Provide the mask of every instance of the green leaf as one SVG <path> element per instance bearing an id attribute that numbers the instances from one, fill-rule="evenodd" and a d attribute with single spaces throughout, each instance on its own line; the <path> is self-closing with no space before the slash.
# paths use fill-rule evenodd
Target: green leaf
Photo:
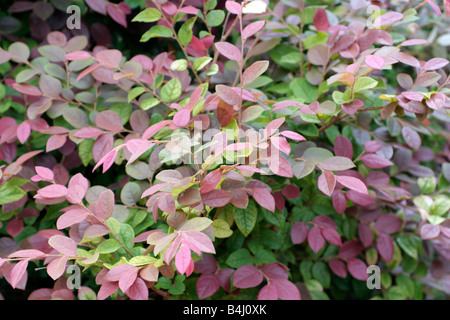
<path id="1" fill-rule="evenodd" d="M 130 249 L 134 247 L 134 243 L 132 243 L 132 241 L 135 237 L 135 234 L 133 228 L 128 224 L 122 224 L 121 227 L 119 235 L 118 234 L 119 239 L 124 245 L 127 249 Z"/>
<path id="2" fill-rule="evenodd" d="M 178 38 L 181 45 L 184 46 L 188 45 L 191 41 L 193 35 L 192 28 L 197 18 L 196 15 L 185 22 L 181 27 L 178 32 Z"/>
<path id="3" fill-rule="evenodd" d="M 415 260 L 419 259 L 418 258 L 418 250 L 410 240 L 408 236 L 404 235 L 400 235 L 396 240 L 398 244 L 405 253 Z"/>
<path id="4" fill-rule="evenodd" d="M 164 26 L 156 25 L 151 28 L 141 36 L 140 42 L 146 42 L 155 37 L 169 38 L 173 36 L 172 30 Z"/>
<path id="5" fill-rule="evenodd" d="M 360 91 L 369 89 L 374 88 L 378 85 L 378 81 L 372 78 L 368 77 L 361 77 L 357 79 L 353 87 L 353 92 L 355 93 Z"/>
<path id="6" fill-rule="evenodd" d="M 144 92 L 145 92 L 145 88 L 143 87 L 136 87 L 132 89 L 131 89 L 128 94 L 128 102 L 132 101 L 134 99 L 140 95 Z"/>
<path id="7" fill-rule="evenodd" d="M 311 103 L 317 100 L 318 91 L 317 87 L 311 85 L 306 79 L 302 78 L 294 78 L 290 83 L 290 88 L 293 92 L 294 96 L 300 100 L 304 103 Z"/>
<path id="8" fill-rule="evenodd" d="M 322 261 L 319 261 L 315 262 L 312 268 L 312 272 L 313 278 L 320 282 L 323 287 L 325 288 L 329 288 L 331 280 L 331 277 L 330 272 L 326 264 Z"/>
<path id="9" fill-rule="evenodd" d="M 244 265 L 253 265 L 253 261 L 251 256 L 248 250 L 243 248 L 237 250 L 230 254 L 226 260 L 226 263 L 231 267 L 236 269 Z"/>
<path id="10" fill-rule="evenodd" d="M 4 85 L 0 83 L 0 100 L 3 100 L 6 94 L 6 89 Z"/>
<path id="11" fill-rule="evenodd" d="M 320 31 L 318 33 L 307 37 L 303 42 L 304 46 L 305 49 L 309 49 L 317 45 L 324 44 L 327 42 L 328 38 L 328 34 L 324 32 Z"/>
<path id="12" fill-rule="evenodd" d="M 158 99 L 153 97 L 154 98 L 150 98 L 143 100 L 140 106 L 142 110 L 148 110 L 159 104 L 161 102 Z"/>
<path id="13" fill-rule="evenodd" d="M 312 270 L 313 262 L 310 260 L 302 260 L 300 264 L 300 271 L 303 277 L 304 281 L 306 281 L 312 279 Z"/>
<path id="14" fill-rule="evenodd" d="M 116 251 L 116 250 L 120 248 L 120 244 L 117 240 L 113 239 L 109 239 L 99 244 L 101 245 L 99 245 L 95 251 L 101 254 L 111 253 Z"/>
<path id="15" fill-rule="evenodd" d="M 234 219 L 238 228 L 245 237 L 247 237 L 251 232 L 254 228 L 256 223 L 257 217 L 257 209 L 255 203 L 252 201 L 250 201 L 247 208 L 245 209 L 235 208 L 234 215 Z"/>
<path id="16" fill-rule="evenodd" d="M 214 10 L 207 13 L 206 18 L 207 24 L 212 27 L 215 27 L 221 25 L 224 20 L 225 16 L 225 14 L 223 10 Z"/>
<path id="17" fill-rule="evenodd" d="M 407 296 L 407 297 L 411 298 L 414 296 L 415 288 L 414 282 L 411 279 L 411 278 L 403 274 L 399 274 L 396 278 L 396 284 L 403 289 L 403 291 Z"/>
<path id="18" fill-rule="evenodd" d="M 184 71 L 187 69 L 188 65 L 188 64 L 187 60 L 183 59 L 178 59 L 173 61 L 170 67 L 171 70 L 176 71 Z"/>
<path id="19" fill-rule="evenodd" d="M 404 289 L 398 286 L 393 286 L 389 288 L 386 294 L 387 299 L 390 300 L 404 300 L 407 298 L 407 294 L 404 291 Z"/>
<path id="20" fill-rule="evenodd" d="M 430 208 L 431 214 L 441 216 L 445 215 L 450 209 L 450 198 L 445 195 L 437 195 L 434 199 L 434 201 Z"/>
<path id="21" fill-rule="evenodd" d="M 193 68 L 197 71 L 201 70 L 202 69 L 208 65 L 212 60 L 212 59 L 213 58 L 209 57 L 204 56 L 206 57 L 201 57 L 195 60 L 193 64 Z"/>
<path id="22" fill-rule="evenodd" d="M 19 187 L 17 186 L 13 186 L 5 188 L 4 189 L 2 185 L 2 189 L 0 191 L 0 205 L 20 200 L 22 197 L 26 195 L 26 192 Z"/>
<path id="23" fill-rule="evenodd" d="M 120 233 L 121 226 L 120 222 L 116 219 L 112 217 L 111 217 L 106 220 L 106 223 L 113 233 L 117 235 L 118 234 Z"/>
<path id="24" fill-rule="evenodd" d="M 216 219 L 212 224 L 214 228 L 215 232 L 215 237 L 220 238 L 226 238 L 230 237 L 233 233 L 230 227 L 226 221 L 220 219 Z"/>
<path id="25" fill-rule="evenodd" d="M 84 167 L 87 167 L 92 159 L 93 159 L 92 150 L 94 142 L 94 140 L 90 139 L 84 139 L 78 146 L 78 153 Z"/>
<path id="26" fill-rule="evenodd" d="M 158 21 L 161 17 L 162 16 L 159 10 L 158 10 L 154 8 L 148 8 L 142 11 L 132 19 L 132 22 L 145 22 L 149 23 L 150 22 L 154 22 Z"/>
<path id="27" fill-rule="evenodd" d="M 173 78 L 162 87 L 161 92 L 161 99 L 165 102 L 169 102 L 175 100 L 181 96 L 182 90 L 182 85 L 179 79 L 177 78 Z"/>
<path id="28" fill-rule="evenodd" d="M 136 256 L 131 259 L 130 258 L 129 264 L 136 266 L 141 266 L 156 262 L 158 259 L 148 256 L 140 255 L 142 256 Z"/>

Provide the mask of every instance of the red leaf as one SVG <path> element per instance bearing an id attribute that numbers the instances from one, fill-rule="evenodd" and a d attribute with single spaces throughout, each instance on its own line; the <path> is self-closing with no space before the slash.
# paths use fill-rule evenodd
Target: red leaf
<path id="1" fill-rule="evenodd" d="M 233 285 L 238 288 L 244 289 L 258 286 L 263 280 L 263 275 L 259 269 L 253 266 L 249 265 L 244 265 L 235 271 L 233 275 Z"/>
<path id="2" fill-rule="evenodd" d="M 7 233 L 12 237 L 14 237 L 18 235 L 22 232 L 24 224 L 23 225 L 23 220 L 19 219 L 14 219 L 10 221 L 9 221 L 6 228 Z"/>
<path id="3" fill-rule="evenodd" d="M 13 288 L 17 287 L 19 283 L 25 275 L 28 264 L 28 260 L 23 260 L 14 265 L 14 266 L 11 271 L 10 278 L 10 283 Z"/>
<path id="4" fill-rule="evenodd" d="M 358 280 L 365 281 L 368 279 L 367 269 L 367 265 L 362 261 L 358 259 L 354 258 L 348 260 L 347 264 L 348 270 L 352 276 Z"/>
<path id="5" fill-rule="evenodd" d="M 325 240 L 322 235 L 320 227 L 316 226 L 315 226 L 309 231 L 308 236 L 308 242 L 313 252 L 317 253 L 321 250 L 325 243 Z"/>
<path id="6" fill-rule="evenodd" d="M 131 300 L 148 300 L 149 296 L 148 288 L 145 282 L 141 278 L 137 278 L 135 282 L 133 284 L 125 293 Z"/>
<path id="7" fill-rule="evenodd" d="M 341 213 L 345 211 L 347 206 L 347 200 L 345 196 L 345 195 L 338 191 L 334 191 L 332 195 L 332 198 L 333 206 L 338 213 Z"/>
<path id="8" fill-rule="evenodd" d="M 327 32 L 330 26 L 327 15 L 326 11 L 322 8 L 318 8 L 315 12 L 313 18 L 313 23 L 316 29 L 319 31 Z"/>
<path id="9" fill-rule="evenodd" d="M 351 141 L 347 138 L 341 135 L 337 136 L 334 142 L 334 152 L 336 156 L 342 156 L 351 159 L 353 158 L 353 149 Z"/>
<path id="10" fill-rule="evenodd" d="M 217 291 L 220 287 L 220 280 L 218 276 L 214 274 L 210 273 L 205 273 L 207 274 L 202 274 L 198 279 L 196 284 L 196 288 L 199 299 L 204 299 L 209 297 L 216 293 Z"/>
<path id="11" fill-rule="evenodd" d="M 297 198 L 300 196 L 300 191 L 298 187 L 294 185 L 290 184 L 292 185 L 288 185 L 284 186 L 281 192 L 286 198 L 296 199 Z"/>
<path id="12" fill-rule="evenodd" d="M 342 245 L 342 241 L 340 236 L 335 229 L 329 228 L 326 228 L 322 229 L 322 234 L 326 241 L 328 241 L 330 244 L 338 246 Z"/>
<path id="13" fill-rule="evenodd" d="M 258 300 L 278 300 L 278 292 L 276 286 L 271 284 L 268 284 L 261 288 L 261 289 L 258 294 Z"/>
<path id="14" fill-rule="evenodd" d="M 205 205 L 212 207 L 222 207 L 229 203 L 231 199 L 231 196 L 227 191 L 219 189 L 214 189 L 208 193 L 204 193 L 201 195 L 202 201 Z"/>
<path id="15" fill-rule="evenodd" d="M 222 178 L 222 171 L 218 169 L 207 174 L 200 184 L 200 192 L 203 193 L 207 193 L 213 190 L 219 183 Z"/>
<path id="16" fill-rule="evenodd" d="M 115 111 L 110 110 L 106 110 L 101 112 L 95 117 L 95 122 L 98 127 L 113 132 L 121 132 L 123 129 L 122 121 L 120 117 Z"/>
<path id="17" fill-rule="evenodd" d="M 308 236 L 309 228 L 307 224 L 303 222 L 297 222 L 292 226 L 291 233 L 291 239 L 293 244 L 300 244 L 304 242 Z"/>
<path id="18" fill-rule="evenodd" d="M 360 241 L 354 240 L 346 242 L 339 248 L 339 252 L 338 254 L 339 258 L 346 260 L 356 257 L 362 250 L 362 247 L 359 242 Z"/>
<path id="19" fill-rule="evenodd" d="M 340 277 L 345 279 L 347 276 L 347 269 L 345 265 L 341 260 L 337 259 L 334 258 L 329 261 L 328 264 L 330 268 L 333 272 L 334 273 Z"/>
<path id="20" fill-rule="evenodd" d="M 276 211 L 275 210 L 275 200 L 272 194 L 267 189 L 261 188 L 255 188 L 253 189 L 252 190 L 252 195 L 256 202 L 262 206 L 264 208 L 272 212 Z"/>
<path id="21" fill-rule="evenodd" d="M 133 284 L 136 281 L 138 273 L 139 270 L 137 268 L 133 268 L 123 273 L 119 280 L 119 288 L 124 292 L 126 292 Z"/>
<path id="22" fill-rule="evenodd" d="M 322 215 L 320 216 L 316 216 L 313 220 L 312 222 L 322 228 L 330 228 L 336 230 L 337 230 L 337 226 L 335 222 L 330 218 L 326 216 Z"/>
<path id="23" fill-rule="evenodd" d="M 373 241 L 373 235 L 371 230 L 366 224 L 360 223 L 358 225 L 358 229 L 359 237 L 364 247 L 369 247 L 372 245 Z"/>
<path id="24" fill-rule="evenodd" d="M 41 96 L 42 94 L 38 87 L 32 85 L 26 84 L 13 83 L 11 87 L 20 93 L 21 93 L 25 95 L 34 96 Z"/>
<path id="25" fill-rule="evenodd" d="M 272 284 L 276 287 L 278 293 L 278 297 L 282 299 L 283 300 L 300 300 L 301 296 L 299 291 L 297 287 L 289 281 L 284 279 L 275 279 L 277 280 L 272 280 L 271 283 Z"/>
<path id="26" fill-rule="evenodd" d="M 241 189 L 234 189 L 230 191 L 231 199 L 231 204 L 236 207 L 244 209 L 247 208 L 249 201 L 248 193 L 245 190 Z"/>
<path id="27" fill-rule="evenodd" d="M 376 245 L 377 245 L 377 249 L 381 257 L 387 262 L 391 261 L 393 257 L 394 253 L 394 247 L 392 238 L 389 235 L 380 233 L 377 238 Z"/>
<path id="28" fill-rule="evenodd" d="M 376 222 L 374 228 L 377 232 L 387 234 L 391 234 L 397 232 L 401 228 L 403 224 L 403 220 L 399 217 L 394 214 L 386 214 L 379 217 Z"/>
<path id="29" fill-rule="evenodd" d="M 116 282 L 104 281 L 99 290 L 97 296 L 98 300 L 104 300 L 107 298 L 119 288 L 118 282 Z"/>

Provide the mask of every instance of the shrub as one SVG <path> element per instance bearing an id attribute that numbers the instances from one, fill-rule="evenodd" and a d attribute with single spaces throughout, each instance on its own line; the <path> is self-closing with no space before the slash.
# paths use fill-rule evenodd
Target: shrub
<path id="1" fill-rule="evenodd" d="M 450 292 L 448 275 L 449 245 L 450 174 L 447 111 L 450 107 L 448 65 L 448 21 L 436 1 L 367 7 L 371 1 L 347 1 L 337 5 L 332 1 L 216 1 L 127 1 L 116 4 L 105 0 L 76 2 L 83 16 L 79 29 L 69 29 L 66 1 L 14 2 L 0 19 L 2 42 L 0 52 L 1 143 L 0 200 L 1 209 L 0 272 L 6 280 L 0 286 L 27 290 L 27 299 L 75 299 L 73 289 L 66 280 L 66 267 L 82 267 L 77 299 L 224 299 L 231 295 L 238 299 L 399 299 L 443 298 Z M 369 290 L 368 265 L 380 269 L 381 289 Z M 28 27 L 20 25 L 19 17 L 29 19 Z M 443 1 L 445 12 L 449 14 L 450 1 Z M 48 276 L 56 282 L 47 286 Z"/>

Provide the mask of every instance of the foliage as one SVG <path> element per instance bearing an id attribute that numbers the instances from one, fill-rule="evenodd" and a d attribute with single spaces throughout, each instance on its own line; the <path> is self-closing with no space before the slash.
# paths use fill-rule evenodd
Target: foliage
<path id="1" fill-rule="evenodd" d="M 449 295 L 450 196 L 449 93 L 448 59 L 450 1 L 386 2 L 377 10 L 367 11 L 370 1 L 318 1 L 314 0 L 252 1 L 145 1 L 127 0 L 118 4 L 105 0 L 71 1 L 81 9 L 81 29 L 68 29 L 66 9 L 72 2 L 57 0 L 46 2 L 16 1 L 0 11 L 0 75 L 0 170 L 0 270 L 2 291 L 15 295 L 9 288 L 26 290 L 28 299 L 288 299 L 440 299 Z M 75 293 L 67 287 L 66 269 L 70 264 L 81 267 L 81 286 Z M 375 264 L 381 269 L 381 289 L 369 291 L 367 267 Z M 39 286 L 30 288 L 30 279 L 38 279 Z M 54 285 L 43 286 L 49 277 L 55 281 Z"/>

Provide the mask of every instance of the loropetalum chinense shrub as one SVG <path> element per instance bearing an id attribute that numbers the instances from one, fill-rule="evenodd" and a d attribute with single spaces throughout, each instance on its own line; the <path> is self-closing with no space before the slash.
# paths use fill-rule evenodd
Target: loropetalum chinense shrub
<path id="1" fill-rule="evenodd" d="M 405 299 L 444 298 L 450 294 L 450 197 L 449 92 L 448 59 L 450 1 L 318 1 L 314 0 L 252 1 L 128 1 L 117 3 L 104 0 L 72 1 L 81 11 L 80 29 L 68 29 L 66 9 L 70 1 L 18 1 L 1 10 L 0 105 L 0 206 L 0 289 L 5 299 L 16 294 L 11 288 L 26 290 L 28 299 L 371 299 Z M 65 269 L 72 264 L 80 268 L 79 288 L 70 287 Z M 381 288 L 368 288 L 368 266 L 378 266 Z M 26 17 L 29 28 L 19 25 Z"/>

